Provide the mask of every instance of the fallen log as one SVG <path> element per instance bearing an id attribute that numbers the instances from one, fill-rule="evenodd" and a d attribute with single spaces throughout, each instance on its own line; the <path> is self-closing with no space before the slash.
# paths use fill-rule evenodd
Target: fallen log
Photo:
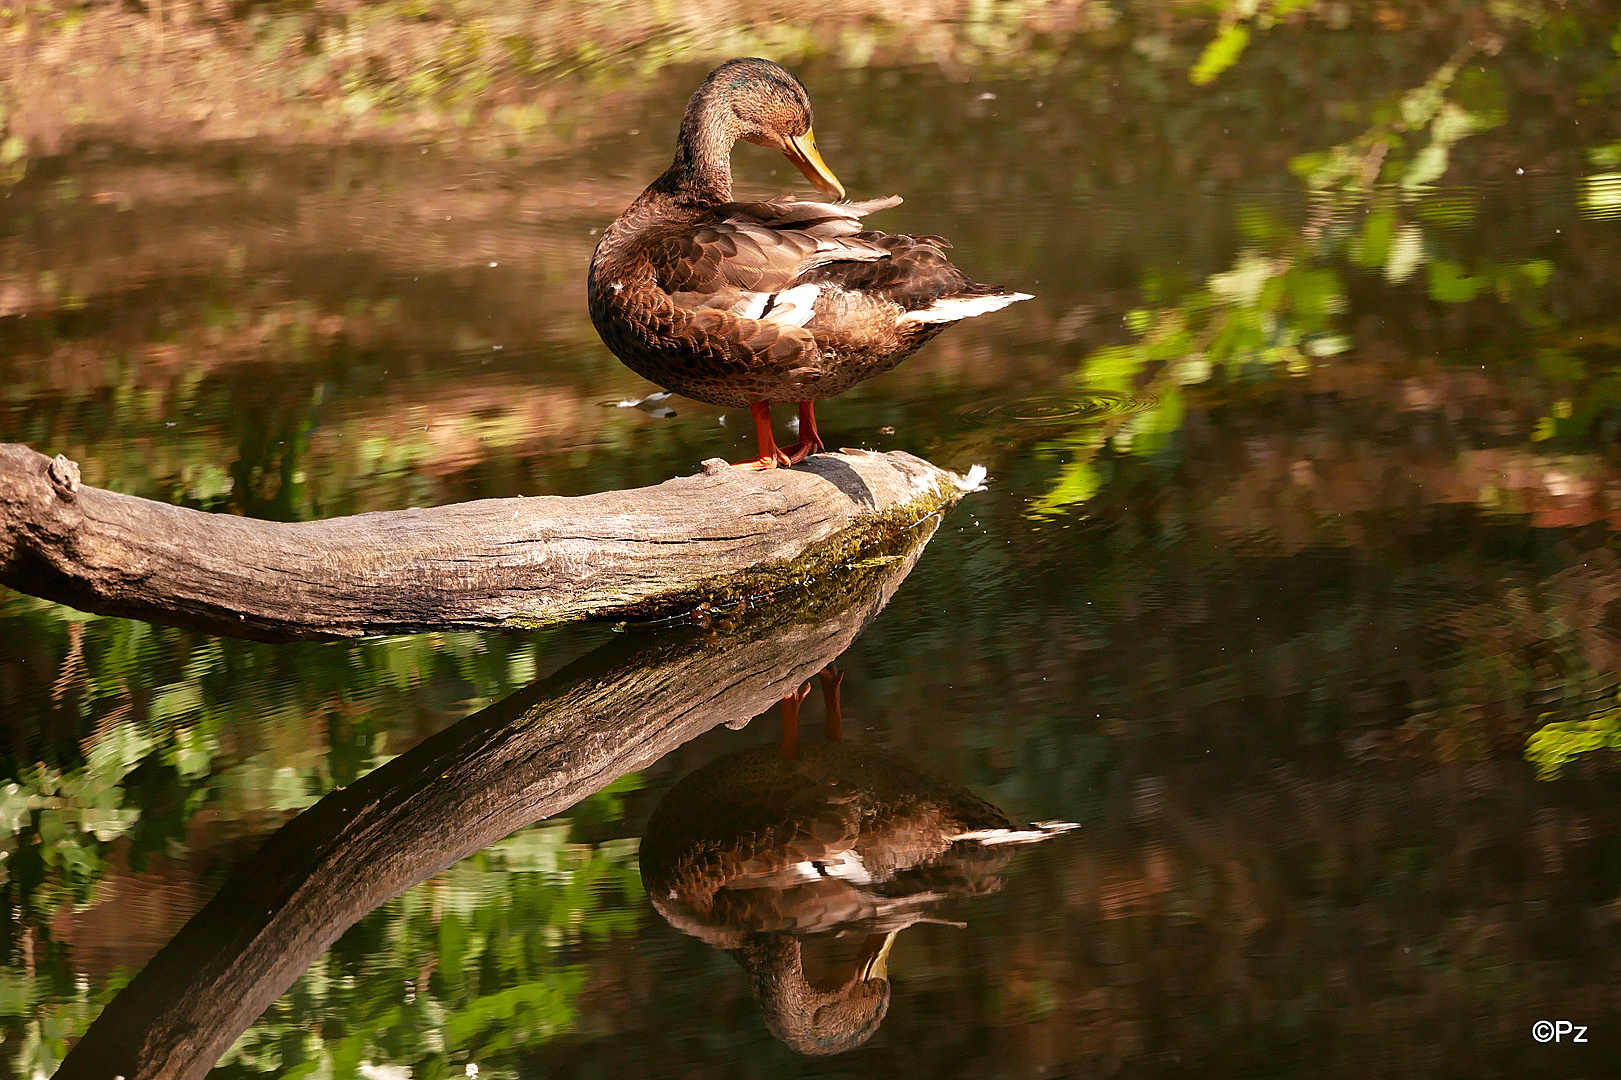
<path id="1" fill-rule="evenodd" d="M 81 484 L 77 465 L 62 456 L 52 459 L 18 444 L 0 444 L 0 585 L 93 612 L 185 626 L 227 636 L 277 641 L 432 631 L 531 629 L 577 621 L 650 619 L 774 592 L 847 560 L 866 545 L 891 537 L 956 501 L 973 483 L 904 452 L 845 451 L 815 456 L 796 468 L 751 473 L 712 458 L 701 473 L 645 488 L 574 497 L 519 497 L 290 523 L 200 512 Z"/>
<path id="2" fill-rule="evenodd" d="M 561 811 L 718 724 L 741 727 L 837 658 L 888 602 L 929 540 L 936 522 L 926 521 L 908 534 L 773 604 L 699 626 L 621 636 L 563 669 L 442 731 L 303 811 L 232 872 L 213 899 L 116 995 L 65 1058 L 55 1080 L 193 1080 L 204 1076 L 236 1038 L 356 920 L 411 886 L 521 827 Z"/>

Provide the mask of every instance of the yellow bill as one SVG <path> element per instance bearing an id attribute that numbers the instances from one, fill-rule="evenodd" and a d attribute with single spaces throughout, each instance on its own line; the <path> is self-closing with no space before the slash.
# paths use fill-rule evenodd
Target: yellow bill
<path id="1" fill-rule="evenodd" d="M 894 930 L 885 935 L 869 935 L 866 941 L 860 966 L 862 980 L 875 979 L 888 980 L 887 961 L 895 939 L 899 931 Z"/>
<path id="2" fill-rule="evenodd" d="M 787 138 L 784 153 L 818 189 L 837 199 L 845 198 L 845 189 L 823 160 L 815 144 L 813 132 L 808 129 L 803 135 Z"/>

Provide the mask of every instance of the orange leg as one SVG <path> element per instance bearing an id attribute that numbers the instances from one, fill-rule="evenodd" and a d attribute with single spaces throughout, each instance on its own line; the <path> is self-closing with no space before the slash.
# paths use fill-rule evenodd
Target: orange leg
<path id="1" fill-rule="evenodd" d="M 736 463 L 736 467 L 755 470 L 773 469 L 780 465 L 789 466 L 794 463 L 785 452 L 777 447 L 772 431 L 769 405 L 763 401 L 752 404 L 750 408 L 755 424 L 760 457 L 748 461 Z"/>
<path id="2" fill-rule="evenodd" d="M 794 444 L 782 449 L 791 462 L 796 464 L 813 454 L 822 452 L 825 447 L 819 435 L 814 414 L 814 401 L 801 401 L 798 406 L 798 412 L 800 424 L 799 438 Z"/>
<path id="3" fill-rule="evenodd" d="M 842 738 L 842 725 L 841 690 L 844 673 L 828 664 L 819 674 L 825 707 L 824 736 L 828 742 L 839 742 Z"/>
<path id="4" fill-rule="evenodd" d="M 808 694 L 810 686 L 808 682 L 794 692 L 784 697 L 781 702 L 782 708 L 782 734 L 781 753 L 783 757 L 791 760 L 796 758 L 798 753 L 798 728 L 799 706 L 804 697 Z"/>

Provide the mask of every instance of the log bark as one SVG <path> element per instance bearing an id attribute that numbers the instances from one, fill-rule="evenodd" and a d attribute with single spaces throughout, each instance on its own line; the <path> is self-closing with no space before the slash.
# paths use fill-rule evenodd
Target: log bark
<path id="1" fill-rule="evenodd" d="M 236 1038 L 353 923 L 386 900 L 511 832 L 568 807 L 719 723 L 739 728 L 834 660 L 884 606 L 914 564 L 936 525 L 930 520 L 886 548 L 781 599 L 712 624 L 624 635 L 553 675 L 465 719 L 312 806 L 275 833 L 108 1005 L 66 1057 L 55 1080 L 188 1080 L 204 1076 Z"/>
<path id="2" fill-rule="evenodd" d="M 181 625 L 223 635 L 273 641 L 432 631 L 536 628 L 574 621 L 648 619 L 764 595 L 820 573 L 873 542 L 895 535 L 957 500 L 968 486 L 962 478 L 906 453 L 850 450 L 815 456 L 796 468 L 750 473 L 712 458 L 701 473 L 652 487 L 575 497 L 515 497 L 290 524 L 202 512 L 85 486 L 74 463 L 13 444 L 0 444 L 0 584 L 92 612 Z"/>

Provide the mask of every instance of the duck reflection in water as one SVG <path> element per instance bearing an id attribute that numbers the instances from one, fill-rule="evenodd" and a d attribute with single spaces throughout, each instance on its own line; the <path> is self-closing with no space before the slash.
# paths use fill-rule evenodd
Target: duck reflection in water
<path id="1" fill-rule="evenodd" d="M 822 1057 L 858 1048 L 877 1030 L 889 1008 L 888 958 L 898 932 L 916 923 L 943 922 L 927 913 L 938 901 L 995 892 L 1017 846 L 1043 841 L 1076 826 L 1049 821 L 1024 828 L 965 788 L 876 749 L 842 741 L 841 673 L 829 667 L 819 674 L 826 711 L 823 741 L 800 741 L 799 706 L 811 684 L 784 699 L 781 747 L 756 748 L 721 757 L 677 783 L 652 813 L 641 846 L 641 872 L 653 906 L 673 927 L 733 954 L 745 970 L 770 1032 L 797 1053 Z M 861 936 L 857 956 L 814 982 L 805 974 L 804 939 L 819 935 Z"/>

